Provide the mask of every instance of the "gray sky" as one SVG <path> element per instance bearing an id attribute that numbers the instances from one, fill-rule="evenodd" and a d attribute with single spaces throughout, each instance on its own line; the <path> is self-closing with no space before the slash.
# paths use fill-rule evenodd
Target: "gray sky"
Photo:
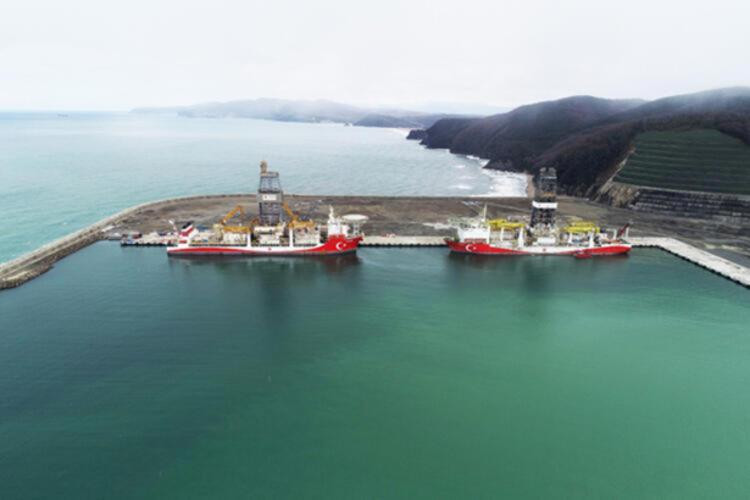
<path id="1" fill-rule="evenodd" d="M 0 9 L 0 109 L 118 109 L 258 97 L 323 98 L 359 104 L 404 104 L 424 102 L 471 102 L 508 106 L 578 94 L 591 94 L 606 97 L 654 97 L 733 85 L 750 85 L 750 1 L 633 0 L 503 1 L 340 0 L 290 1 L 160 1 L 4 0 Z"/>

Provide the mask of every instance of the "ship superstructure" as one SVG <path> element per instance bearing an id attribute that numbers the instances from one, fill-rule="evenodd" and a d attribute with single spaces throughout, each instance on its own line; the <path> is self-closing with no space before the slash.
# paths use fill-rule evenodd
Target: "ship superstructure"
<path id="1" fill-rule="evenodd" d="M 354 214 L 337 216 L 331 206 L 326 224 L 319 224 L 312 220 L 304 220 L 291 209 L 285 200 L 278 172 L 269 171 L 266 162 L 260 162 L 260 179 L 257 196 L 258 216 L 247 222 L 232 222 L 238 218 L 246 218 L 245 209 L 239 204 L 208 231 L 198 231 L 190 221 L 179 230 L 178 244 L 167 249 L 168 255 L 325 255 L 355 252 L 363 236 L 360 228 L 367 220 L 366 216 Z"/>
<path id="2" fill-rule="evenodd" d="M 571 255 L 583 258 L 599 255 L 627 254 L 631 247 L 626 241 L 628 230 L 627 225 L 619 230 L 603 231 L 593 222 L 585 221 L 573 221 L 562 227 L 557 226 L 556 171 L 552 168 L 543 168 L 537 174 L 534 181 L 535 191 L 529 223 L 523 220 L 488 219 L 486 204 L 480 216 L 457 221 L 457 238 L 446 239 L 446 243 L 452 251 L 460 253 L 495 255 Z"/>

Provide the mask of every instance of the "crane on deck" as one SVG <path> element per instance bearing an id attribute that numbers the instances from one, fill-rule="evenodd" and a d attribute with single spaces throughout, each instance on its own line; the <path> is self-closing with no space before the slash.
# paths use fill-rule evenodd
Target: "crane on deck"
<path id="1" fill-rule="evenodd" d="M 254 227 L 257 223 L 257 219 L 252 219 L 248 225 L 232 225 L 228 223 L 237 215 L 245 216 L 244 208 L 240 205 L 237 205 L 221 219 L 218 225 L 220 226 L 222 231 L 232 233 L 237 233 L 248 234 L 252 233 Z"/>
<path id="2" fill-rule="evenodd" d="M 297 214 L 293 211 L 291 209 L 287 203 L 283 201 L 282 207 L 289 219 L 288 226 L 292 229 L 310 229 L 315 226 L 315 222 L 311 220 L 301 220 Z"/>

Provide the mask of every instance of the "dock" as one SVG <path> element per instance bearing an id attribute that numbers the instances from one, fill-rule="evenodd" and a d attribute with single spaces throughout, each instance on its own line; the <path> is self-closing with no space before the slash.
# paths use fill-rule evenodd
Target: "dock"
<path id="1" fill-rule="evenodd" d="M 629 242 L 635 247 L 648 247 L 661 249 L 741 285 L 750 288 L 750 269 L 735 263 L 706 251 L 673 238 L 657 237 L 630 237 Z"/>
<path id="2" fill-rule="evenodd" d="M 632 237 L 627 241 L 637 248 L 658 248 L 741 285 L 750 288 L 750 269 L 674 238 L 662 237 Z M 360 246 L 367 247 L 441 247 L 445 246 L 444 238 L 433 236 L 405 236 L 389 235 L 387 236 L 365 236 Z"/>
<path id="3" fill-rule="evenodd" d="M 445 246 L 444 236 L 399 236 L 395 235 L 379 236 L 373 236 L 365 235 L 360 245 L 362 247 L 441 247 Z"/>
<path id="4" fill-rule="evenodd" d="M 444 247 L 444 237 L 454 234 L 447 222 L 450 218 L 476 216 L 486 203 L 492 216 L 521 216 L 527 213 L 529 201 L 525 198 L 504 198 L 482 199 L 454 197 L 407 197 L 287 195 L 287 200 L 294 209 L 320 221 L 328 215 L 328 206 L 334 206 L 338 213 L 357 213 L 369 216 L 362 247 Z M 0 289 L 18 286 L 42 274 L 64 257 L 100 240 L 125 238 L 126 246 L 139 247 L 168 245 L 174 238 L 169 220 L 179 223 L 189 220 L 209 227 L 236 204 L 253 205 L 256 197 L 250 194 L 227 194 L 183 197 L 145 203 L 122 211 L 10 261 L 0 264 Z M 634 246 L 659 248 L 742 285 L 750 288 L 750 268 L 698 248 L 704 245 L 718 247 L 729 244 L 742 249 L 750 249 L 750 240 L 734 226 L 727 229 L 712 222 L 654 216 L 592 203 L 586 200 L 565 197 L 559 200 L 560 216 L 599 221 L 607 227 L 619 227 L 629 221 L 637 233 L 628 239 Z M 135 233 L 143 236 L 129 239 L 125 236 Z"/>
<path id="5" fill-rule="evenodd" d="M 361 247 L 445 247 L 444 236 L 403 236 L 391 234 L 392 235 L 365 235 L 359 246 Z M 174 235 L 146 234 L 139 238 L 135 239 L 123 239 L 120 244 L 126 247 L 132 247 L 167 246 L 175 243 L 176 239 Z"/>

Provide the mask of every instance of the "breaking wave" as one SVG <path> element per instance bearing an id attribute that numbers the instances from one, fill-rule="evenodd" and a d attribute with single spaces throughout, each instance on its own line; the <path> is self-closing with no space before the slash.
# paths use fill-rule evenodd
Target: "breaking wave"
<path id="1" fill-rule="evenodd" d="M 489 169 L 484 168 L 491 161 L 472 155 L 464 155 L 465 158 L 475 163 L 479 168 L 481 173 L 491 178 L 491 182 L 490 191 L 486 193 L 471 195 L 475 197 L 527 197 L 527 189 L 528 179 L 526 174 Z M 456 168 L 466 168 L 462 165 Z"/>

